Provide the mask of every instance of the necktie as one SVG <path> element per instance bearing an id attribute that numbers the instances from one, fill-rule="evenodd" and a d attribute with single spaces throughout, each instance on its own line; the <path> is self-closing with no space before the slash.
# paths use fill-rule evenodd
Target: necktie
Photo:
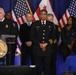
<path id="1" fill-rule="evenodd" d="M 44 22 L 43 20 L 43 24 L 44 26 Z"/>
<path id="2" fill-rule="evenodd" d="M 45 26 L 44 22 L 43 20 L 42 24 L 43 28 Z"/>

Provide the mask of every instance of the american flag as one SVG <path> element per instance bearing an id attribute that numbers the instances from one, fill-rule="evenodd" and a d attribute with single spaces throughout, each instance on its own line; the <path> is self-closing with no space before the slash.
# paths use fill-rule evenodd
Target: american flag
<path id="1" fill-rule="evenodd" d="M 18 24 L 20 25 L 26 22 L 26 13 L 31 13 L 31 9 L 30 8 L 27 0 L 17 0 L 17 1 L 12 12 L 13 16 L 12 14 L 14 20 L 17 21 Z"/>
<path id="2" fill-rule="evenodd" d="M 70 4 L 68 8 L 61 19 L 60 18 L 59 24 L 60 28 L 62 28 L 66 25 L 67 21 L 67 18 L 68 20 L 69 16 L 73 16 L 76 17 L 76 0 L 71 0 Z"/>
<path id="3" fill-rule="evenodd" d="M 13 10 L 12 11 L 12 19 L 18 23 L 18 28 L 20 28 L 20 25 L 26 22 L 26 14 L 28 13 L 32 13 L 29 5 L 27 0 L 17 0 L 16 4 L 15 5 Z M 20 50 L 21 46 L 21 42 L 19 37 L 18 35 L 17 42 L 17 47 L 16 51 L 17 53 L 21 53 Z"/>

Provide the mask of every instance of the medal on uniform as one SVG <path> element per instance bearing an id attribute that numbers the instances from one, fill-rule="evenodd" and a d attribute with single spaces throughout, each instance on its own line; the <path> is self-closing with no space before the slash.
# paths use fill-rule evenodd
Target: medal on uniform
<path id="1" fill-rule="evenodd" d="M 41 26 L 36 26 L 37 31 L 40 27 Z"/>
<path id="2" fill-rule="evenodd" d="M 7 28 L 8 28 L 8 25 L 4 26 Z"/>
<path id="3" fill-rule="evenodd" d="M 40 28 L 40 26 L 36 26 L 36 28 Z"/>
<path id="4" fill-rule="evenodd" d="M 51 26 L 48 27 L 51 28 Z"/>

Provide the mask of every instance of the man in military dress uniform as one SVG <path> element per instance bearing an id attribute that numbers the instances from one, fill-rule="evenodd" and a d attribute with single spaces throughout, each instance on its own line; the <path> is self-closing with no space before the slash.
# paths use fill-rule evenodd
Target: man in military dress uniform
<path id="1" fill-rule="evenodd" d="M 5 15 L 3 8 L 0 8 L 0 35 L 16 35 L 17 33 L 14 27 L 12 22 L 10 22 L 12 21 L 7 19 L 3 16 Z M 8 45 L 8 51 L 6 55 L 6 65 L 12 65 L 12 63 L 14 63 L 14 56 L 12 56 L 13 52 L 12 54 L 13 50 L 12 52 L 12 47 L 9 47 Z M 14 52 L 15 54 L 15 49 Z M 13 62 L 12 61 L 13 59 Z"/>
<path id="2" fill-rule="evenodd" d="M 52 46 L 54 35 L 54 30 L 53 23 L 46 20 L 47 16 L 47 11 L 44 9 L 43 8 L 40 12 L 40 20 L 37 21 L 32 24 L 31 35 L 30 35 L 33 45 L 33 50 L 34 64 L 36 65 L 37 69 L 37 75 L 41 75 L 40 71 L 41 73 L 40 69 L 41 71 L 40 67 L 41 69 L 41 63 L 43 65 L 43 69 L 44 73 L 43 71 L 44 75 L 51 75 L 51 60 L 52 62 L 51 57 Z"/>
<path id="3" fill-rule="evenodd" d="M 56 57 L 58 49 L 58 43 L 57 45 L 59 38 L 60 30 L 58 25 L 54 24 L 54 30 L 55 34 L 54 32 L 55 36 L 53 43 L 53 47 L 52 56 L 52 62 L 51 64 L 52 68 L 51 66 L 52 71 L 52 75 L 56 75 Z M 54 20 L 54 15 L 50 13 L 48 14 L 47 15 L 47 20 L 51 22 L 55 21 Z"/>

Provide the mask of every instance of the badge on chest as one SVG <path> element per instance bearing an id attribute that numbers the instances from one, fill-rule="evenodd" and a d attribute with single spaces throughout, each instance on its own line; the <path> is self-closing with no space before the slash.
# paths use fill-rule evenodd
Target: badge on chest
<path id="1" fill-rule="evenodd" d="M 5 27 L 6 28 L 10 27 L 6 24 Z"/>

